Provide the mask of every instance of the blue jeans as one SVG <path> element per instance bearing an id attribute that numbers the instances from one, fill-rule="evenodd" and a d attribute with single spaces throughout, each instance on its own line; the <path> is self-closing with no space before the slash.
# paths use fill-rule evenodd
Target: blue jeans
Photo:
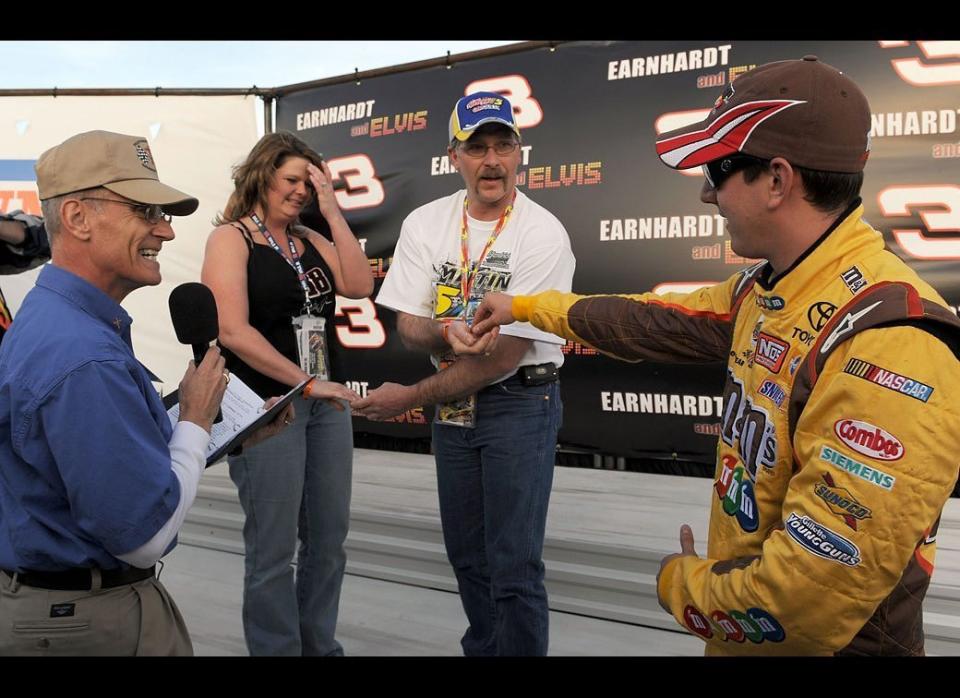
<path id="1" fill-rule="evenodd" d="M 230 476 L 237 486 L 246 518 L 243 530 L 246 551 L 243 602 L 243 621 L 246 644 L 251 655 L 343 655 L 342 647 L 335 639 L 340 593 L 346 560 L 344 545 L 348 530 L 352 471 L 353 436 L 349 410 L 339 411 L 326 401 L 306 400 L 298 397 L 293 400 L 297 418 L 283 432 L 229 459 Z M 291 563 L 296 552 L 296 576 Z"/>
<path id="2" fill-rule="evenodd" d="M 514 377 L 478 392 L 476 428 L 470 429 L 433 424 L 433 445 L 437 466 L 440 513 L 447 554 L 457 578 L 461 601 L 470 624 L 460 643 L 466 656 L 488 655 L 513 656 L 547 654 L 549 617 L 542 554 L 548 505 L 552 484 L 557 434 L 563 414 L 558 382 L 526 388 Z"/>

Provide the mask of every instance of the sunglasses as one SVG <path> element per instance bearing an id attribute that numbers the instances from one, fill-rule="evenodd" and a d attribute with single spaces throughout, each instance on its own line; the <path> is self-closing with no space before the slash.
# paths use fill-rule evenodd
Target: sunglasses
<path id="1" fill-rule="evenodd" d="M 149 224 L 157 224 L 163 221 L 168 223 L 172 223 L 172 215 L 164 213 L 160 205 L 152 204 L 145 204 L 122 201 L 114 199 L 91 197 L 85 197 L 80 200 L 86 201 L 91 200 L 115 203 L 127 206 L 133 210 Z"/>
<path id="2" fill-rule="evenodd" d="M 701 166 L 704 175 L 710 187 L 715 190 L 720 188 L 724 181 L 738 171 L 745 169 L 753 165 L 762 165 L 769 161 L 747 155 L 738 154 L 709 162 Z"/>

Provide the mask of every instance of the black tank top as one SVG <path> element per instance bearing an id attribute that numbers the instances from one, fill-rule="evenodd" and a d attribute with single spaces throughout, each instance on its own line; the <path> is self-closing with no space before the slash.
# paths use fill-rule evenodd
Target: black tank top
<path id="1" fill-rule="evenodd" d="M 299 365 L 298 351 L 292 318 L 300 314 L 304 304 L 304 293 L 294 268 L 271 247 L 254 243 L 248 231 L 236 226 L 243 235 L 249 249 L 247 268 L 247 288 L 250 325 L 264 336 L 273 347 L 292 362 Z M 310 290 L 310 297 L 326 321 L 327 344 L 329 348 L 335 310 L 335 291 L 332 272 L 312 243 L 304 239 L 304 252 L 300 257 Z M 291 387 L 262 374 L 249 366 L 231 351 L 218 343 L 226 362 L 226 368 L 242 380 L 263 398 L 285 394 Z"/>

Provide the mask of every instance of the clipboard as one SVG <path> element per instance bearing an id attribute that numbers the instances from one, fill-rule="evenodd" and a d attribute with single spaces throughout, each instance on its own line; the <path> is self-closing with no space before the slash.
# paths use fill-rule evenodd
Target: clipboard
<path id="1" fill-rule="evenodd" d="M 235 375 L 232 374 L 221 404 L 223 421 L 212 425 L 211 436 L 206 455 L 206 468 L 211 466 L 244 442 L 253 432 L 273 420 L 303 389 L 309 379 L 303 381 L 293 388 L 268 410 L 263 409 L 265 399 L 260 396 Z M 163 403 L 173 427 L 179 420 L 179 389 L 162 398 Z"/>

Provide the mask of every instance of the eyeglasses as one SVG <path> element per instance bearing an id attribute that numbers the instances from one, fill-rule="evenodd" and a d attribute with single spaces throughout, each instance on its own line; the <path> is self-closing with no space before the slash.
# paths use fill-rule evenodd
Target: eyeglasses
<path id="1" fill-rule="evenodd" d="M 704 175 L 710 187 L 715 190 L 719 189 L 723 182 L 735 173 L 756 164 L 761 165 L 769 161 L 747 155 L 738 154 L 712 161 L 701 166 Z"/>
<path id="2" fill-rule="evenodd" d="M 514 140 L 501 140 L 489 146 L 479 142 L 468 142 L 464 143 L 460 146 L 462 151 L 468 156 L 472 158 L 484 158 L 488 150 L 492 148 L 495 154 L 499 156 L 506 156 L 515 152 L 520 144 Z"/>
<path id="3" fill-rule="evenodd" d="M 116 203 L 130 207 L 133 210 L 149 224 L 157 224 L 163 221 L 168 223 L 172 223 L 172 215 L 164 213 L 160 205 L 135 203 L 112 199 L 92 197 L 85 197 L 80 200 L 86 201 L 91 200 Z"/>

